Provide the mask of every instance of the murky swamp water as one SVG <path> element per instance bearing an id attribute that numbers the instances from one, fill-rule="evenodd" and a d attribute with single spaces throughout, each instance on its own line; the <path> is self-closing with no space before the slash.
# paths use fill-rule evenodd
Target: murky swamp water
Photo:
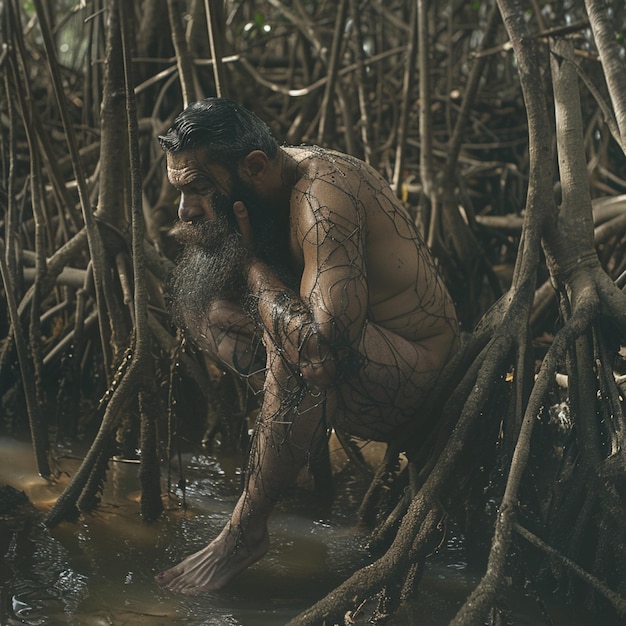
<path id="1" fill-rule="evenodd" d="M 340 583 L 367 560 L 362 537 L 353 527 L 356 507 L 362 491 L 348 479 L 328 516 L 317 518 L 315 501 L 301 489 L 276 510 L 270 524 L 272 543 L 268 555 L 235 579 L 226 590 L 197 597 L 180 596 L 157 588 L 153 576 L 199 548 L 218 533 L 228 517 L 239 490 L 240 474 L 235 461 L 225 456 L 188 453 L 183 460 L 189 464 L 185 512 L 180 505 L 180 493 L 170 501 L 170 509 L 157 524 L 143 525 L 138 512 L 137 464 L 112 461 L 101 507 L 93 514 L 48 531 L 38 522 L 41 513 L 53 504 L 67 479 L 51 485 L 37 475 L 30 444 L 0 437 L 0 484 L 23 490 L 37 507 L 31 522 L 18 529 L 0 524 L 0 624 L 101 626 L 99 625 L 281 626 Z M 479 572 L 471 572 L 464 560 L 463 545 L 452 537 L 443 551 L 430 562 L 418 599 L 403 609 L 390 624 L 394 626 L 440 626 L 449 622 L 478 578 Z M 554 625 L 597 625 L 595 619 L 557 604 L 549 608 Z M 514 599 L 513 623 L 520 626 L 536 626 L 545 623 L 530 603 Z M 61 461 L 66 472 L 73 472 L 79 461 L 66 459 Z"/>

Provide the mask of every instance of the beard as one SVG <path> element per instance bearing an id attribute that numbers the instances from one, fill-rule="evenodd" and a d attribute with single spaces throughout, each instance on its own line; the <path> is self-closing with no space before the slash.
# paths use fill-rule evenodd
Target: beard
<path id="1" fill-rule="evenodd" d="M 215 194 L 213 201 L 214 219 L 189 222 L 178 221 L 171 232 L 177 241 L 184 246 L 172 275 L 170 289 L 172 300 L 172 316 L 176 325 L 183 328 L 196 327 L 199 320 L 207 315 L 210 305 L 217 300 L 225 300 L 241 302 L 245 299 L 247 288 L 245 277 L 245 271 L 250 255 L 243 245 L 241 236 L 236 227 L 236 222 L 227 198 L 222 194 Z"/>
<path id="2" fill-rule="evenodd" d="M 190 222 L 178 222 L 171 233 L 184 248 L 173 272 L 170 287 L 173 320 L 180 328 L 198 328 L 198 321 L 206 317 L 212 303 L 221 300 L 228 300 L 245 308 L 249 292 L 247 284 L 247 267 L 251 259 L 250 253 L 244 246 L 232 208 L 234 201 L 242 200 L 247 208 L 254 239 L 254 255 L 268 264 L 280 278 L 290 285 L 294 282 L 286 269 L 289 265 L 289 254 L 285 229 L 277 228 L 274 210 L 263 203 L 251 189 L 235 178 L 236 197 L 231 199 L 219 192 L 214 195 L 212 206 L 215 215 L 213 219 Z"/>

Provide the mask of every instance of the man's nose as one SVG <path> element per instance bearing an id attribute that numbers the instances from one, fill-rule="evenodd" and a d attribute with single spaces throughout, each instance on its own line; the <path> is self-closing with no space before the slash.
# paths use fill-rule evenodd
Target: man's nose
<path id="1" fill-rule="evenodd" d="M 197 217 L 201 216 L 203 213 L 202 207 L 185 196 L 185 194 L 181 194 L 178 210 L 178 215 L 180 220 L 185 222 L 190 221 Z"/>

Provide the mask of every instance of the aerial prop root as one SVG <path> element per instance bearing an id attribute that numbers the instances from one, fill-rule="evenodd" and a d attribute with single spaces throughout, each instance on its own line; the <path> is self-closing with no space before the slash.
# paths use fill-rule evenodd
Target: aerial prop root
<path id="1" fill-rule="evenodd" d="M 496 521 L 486 573 L 451 623 L 452 626 L 481 626 L 489 610 L 494 606 L 505 581 L 504 570 L 513 532 L 517 519 L 518 490 L 529 456 L 532 431 L 546 394 L 554 379 L 558 366 L 577 338 L 587 331 L 602 311 L 611 315 L 622 330 L 624 326 L 624 313 L 626 309 L 626 297 L 613 285 L 608 277 L 599 269 L 593 273 L 594 293 L 587 293 L 585 299 L 578 299 L 569 318 L 555 337 L 544 359 L 530 396 L 514 452 L 505 491 Z M 622 603 L 614 603 L 614 595 L 607 599 L 621 612 Z"/>

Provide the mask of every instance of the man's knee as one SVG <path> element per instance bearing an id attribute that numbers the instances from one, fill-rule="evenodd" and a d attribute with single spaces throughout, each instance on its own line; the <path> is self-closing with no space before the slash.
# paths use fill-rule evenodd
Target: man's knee
<path id="1" fill-rule="evenodd" d="M 195 345 L 212 359 L 245 377 L 250 376 L 265 369 L 265 356 L 261 338 L 252 319 L 244 313 L 242 309 L 230 301 L 216 301 L 210 305 L 205 315 L 200 318 L 188 316 L 185 320 L 186 329 Z"/>

